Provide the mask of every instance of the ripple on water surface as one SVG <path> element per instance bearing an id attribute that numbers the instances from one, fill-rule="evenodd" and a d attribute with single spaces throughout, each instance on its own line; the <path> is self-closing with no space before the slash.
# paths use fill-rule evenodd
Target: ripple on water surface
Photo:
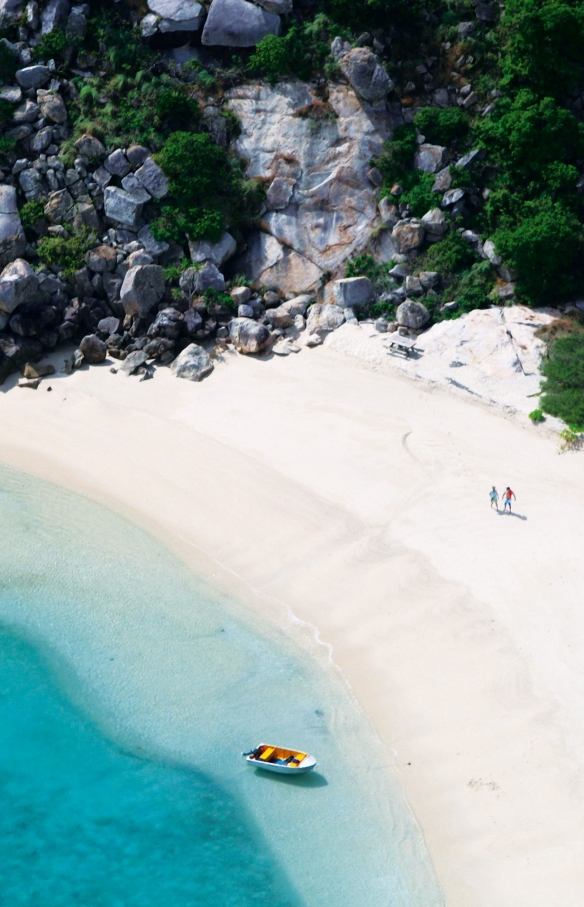
<path id="1" fill-rule="evenodd" d="M 0 468 L 0 659 L 0 718 L 4 742 L 0 752 L 0 771 L 4 808 L 0 815 L 0 898 L 8 903 L 55 907 L 77 904 L 129 907 L 212 904 L 221 907 L 269 903 L 277 907 L 352 907 L 359 902 L 374 907 L 439 907 L 443 902 L 419 832 L 392 777 L 381 744 L 340 680 L 283 634 L 261 625 L 239 606 L 202 585 L 170 553 L 140 529 L 90 501 L 9 469 Z M 318 757 L 318 772 L 294 781 L 249 770 L 238 753 L 262 739 L 305 748 Z"/>

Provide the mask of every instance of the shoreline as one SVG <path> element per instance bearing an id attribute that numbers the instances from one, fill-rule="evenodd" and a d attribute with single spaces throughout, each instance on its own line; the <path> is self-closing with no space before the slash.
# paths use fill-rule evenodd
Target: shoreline
<path id="1" fill-rule="evenodd" d="M 576 907 L 584 879 L 582 852 L 584 771 L 577 751 L 584 738 L 584 717 L 577 705 L 584 682 L 578 665 L 584 650 L 584 621 L 578 613 L 579 554 L 584 536 L 578 517 L 583 503 L 578 456 L 558 457 L 552 441 L 490 409 L 397 376 L 371 370 L 325 348 L 267 362 L 231 356 L 217 367 L 211 380 L 195 386 L 159 369 L 154 381 L 143 384 L 102 367 L 50 379 L 54 392 L 2 389 L 0 460 L 83 493 L 125 515 L 160 539 L 204 580 L 227 590 L 309 648 L 308 629 L 290 628 L 290 617 L 314 628 L 382 738 L 400 776 L 450 907 L 542 907 L 554 900 Z M 487 491 L 491 484 L 517 483 L 518 505 L 527 520 L 496 517 L 488 511 Z"/>

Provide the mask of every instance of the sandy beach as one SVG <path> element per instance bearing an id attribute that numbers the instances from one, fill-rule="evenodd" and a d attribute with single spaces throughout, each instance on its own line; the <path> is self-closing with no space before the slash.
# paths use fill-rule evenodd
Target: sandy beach
<path id="1" fill-rule="evenodd" d="M 0 388 L 0 461 L 60 483 L 129 516 L 164 541 L 200 575 L 229 590 L 307 647 L 321 640 L 374 723 L 403 780 L 406 796 L 421 828 L 449 907 L 580 907 L 584 886 L 584 618 L 582 614 L 584 489 L 582 454 L 560 454 L 552 436 L 468 399 L 357 362 L 325 347 L 267 362 L 230 354 L 201 385 L 179 380 L 162 368 L 148 383 L 108 371 L 111 364 L 45 380 L 37 391 L 15 389 L 13 378 Z M 489 509 L 488 489 L 510 485 L 518 496 L 512 517 Z"/>

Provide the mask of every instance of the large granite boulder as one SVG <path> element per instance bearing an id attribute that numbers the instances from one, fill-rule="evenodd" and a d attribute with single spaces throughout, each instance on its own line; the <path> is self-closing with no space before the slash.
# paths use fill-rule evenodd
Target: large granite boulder
<path id="1" fill-rule="evenodd" d="M 429 211 L 420 219 L 425 231 L 425 238 L 430 242 L 437 242 L 448 232 L 448 225 L 444 213 L 438 208 L 434 208 Z"/>
<path id="2" fill-rule="evenodd" d="M 37 92 L 37 99 L 41 115 L 52 122 L 59 124 L 65 123 L 67 119 L 67 110 L 65 104 L 61 95 L 55 92 L 39 89 Z"/>
<path id="3" fill-rule="evenodd" d="M 124 278 L 120 292 L 120 300 L 127 315 L 146 315 L 154 306 L 160 302 L 164 295 L 165 287 L 164 272 L 162 268 L 157 265 L 138 265 L 128 270 Z"/>
<path id="4" fill-rule="evenodd" d="M 374 290 L 370 280 L 366 276 L 340 279 L 334 282 L 333 287 L 333 296 L 336 304 L 343 308 L 353 308 L 366 305 L 372 301 L 374 297 Z"/>
<path id="5" fill-rule="evenodd" d="M 156 25 L 161 32 L 192 32 L 200 30 L 205 19 L 205 11 L 201 4 L 193 0 L 148 0 L 148 9 L 160 19 Z"/>
<path id="6" fill-rule="evenodd" d="M 18 211 L 16 188 L 9 185 L 0 185 L 0 267 L 3 267 L 23 254 L 26 248 L 26 239 Z"/>
<path id="7" fill-rule="evenodd" d="M 413 330 L 419 330 L 429 321 L 430 315 L 425 305 L 417 300 L 407 299 L 398 306 L 396 313 L 396 320 L 398 324 Z"/>
<path id="8" fill-rule="evenodd" d="M 389 134 L 387 120 L 370 109 L 366 113 L 349 86 L 330 84 L 327 111 L 322 111 L 322 102 L 306 83 L 289 81 L 272 86 L 262 83 L 241 85 L 227 92 L 228 106 L 238 118 L 242 130 L 233 144 L 234 151 L 247 163 L 247 175 L 273 184 L 277 179 L 285 181 L 289 203 L 284 207 L 266 211 L 262 219 L 262 230 L 249 242 L 249 249 L 234 266 L 234 270 L 266 286 L 276 285 L 286 292 L 308 292 L 318 286 L 325 270 L 337 275 L 346 259 L 362 251 L 367 246 L 373 228 L 378 224 L 377 195 L 367 176 L 372 158 L 378 156 Z M 307 111 L 326 115 L 317 120 L 305 115 Z M 286 198 L 280 192 L 278 205 Z"/>
<path id="9" fill-rule="evenodd" d="M 177 377 L 183 378 L 193 381 L 199 381 L 212 372 L 214 367 L 207 352 L 199 345 L 192 343 L 184 349 L 172 363 L 170 367 L 172 373 Z"/>
<path id="10" fill-rule="evenodd" d="M 306 328 L 308 335 L 315 334 L 325 334 L 338 328 L 345 322 L 345 316 L 342 309 L 336 305 L 318 303 L 309 308 Z"/>
<path id="11" fill-rule="evenodd" d="M 267 327 L 254 321 L 253 319 L 243 317 L 233 318 L 229 325 L 229 331 L 230 337 L 235 347 L 240 353 L 247 354 L 252 354 L 262 352 L 271 343 L 271 336 Z"/>
<path id="12" fill-rule="evenodd" d="M 446 165 L 448 161 L 448 152 L 446 147 L 424 143 L 418 147 L 414 157 L 414 166 L 426 173 L 433 174 L 442 170 Z"/>
<path id="13" fill-rule="evenodd" d="M 425 235 L 425 227 L 418 221 L 411 220 L 398 222 L 392 231 L 392 239 L 399 254 L 404 254 L 411 253 L 417 251 L 423 243 Z"/>
<path id="14" fill-rule="evenodd" d="M 115 223 L 124 224 L 131 227 L 135 227 L 140 217 L 144 203 L 142 194 L 133 193 L 117 187 L 108 186 L 104 193 L 104 206 L 105 216 Z"/>
<path id="15" fill-rule="evenodd" d="M 363 99 L 372 103 L 377 103 L 383 101 L 389 92 L 393 89 L 394 85 L 378 58 L 372 51 L 365 47 L 357 47 L 339 57 L 338 64 L 341 70 L 357 94 Z"/>
<path id="16" fill-rule="evenodd" d="M 205 292 L 210 289 L 220 292 L 225 291 L 225 280 L 223 275 L 212 261 L 206 261 L 201 268 L 190 268 L 184 271 L 180 278 L 179 285 L 181 289 L 189 298 L 204 295 Z"/>
<path id="17" fill-rule="evenodd" d="M 282 328 L 291 327 L 295 322 L 295 318 L 299 315 L 304 316 L 309 305 L 314 301 L 314 297 L 309 294 L 302 294 L 292 299 L 287 301 L 276 307 L 267 310 L 266 315 L 273 328 Z"/>
<path id="18" fill-rule="evenodd" d="M 38 297 L 39 282 L 36 274 L 30 265 L 25 260 L 18 258 L 4 268 L 0 276 L 0 314 L 10 315 L 18 306 L 36 301 Z"/>
<path id="19" fill-rule="evenodd" d="M 161 169 L 150 156 L 144 162 L 140 168 L 135 171 L 135 176 L 144 189 L 156 200 L 160 200 L 168 194 L 169 188 L 169 181 Z"/>
<path id="20" fill-rule="evenodd" d="M 218 267 L 234 255 L 237 247 L 236 241 L 230 233 L 224 232 L 218 242 L 214 243 L 207 240 L 188 241 L 190 257 L 193 263 L 203 263 L 208 260 Z"/>
<path id="21" fill-rule="evenodd" d="M 37 89 L 41 87 L 49 81 L 51 77 L 51 73 L 47 66 L 41 65 L 33 65 L 17 70 L 16 75 L 16 79 L 22 89 L 26 90 L 31 89 Z"/>
<path id="22" fill-rule="evenodd" d="M 232 47 L 250 47 L 255 45 L 263 38 L 270 34 L 278 35 L 280 31 L 280 17 L 268 12 L 257 5 L 246 0 L 213 0 L 202 35 L 202 43 L 206 45 L 216 45 Z"/>

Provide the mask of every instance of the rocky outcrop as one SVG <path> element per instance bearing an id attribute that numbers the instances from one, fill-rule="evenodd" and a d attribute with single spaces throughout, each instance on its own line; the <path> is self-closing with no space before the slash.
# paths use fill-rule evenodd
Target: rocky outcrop
<path id="1" fill-rule="evenodd" d="M 377 222 L 377 194 L 367 178 L 371 159 L 379 153 L 388 134 L 387 120 L 364 108 L 349 87 L 331 84 L 326 107 L 305 83 L 291 81 L 271 87 L 265 84 L 244 85 L 228 91 L 228 105 L 241 122 L 241 133 L 234 143 L 234 151 L 247 162 L 247 175 L 267 180 L 269 197 L 272 184 L 277 181 L 278 195 L 285 207 L 267 211 L 262 218 L 263 227 L 272 238 L 258 237 L 250 241 L 250 250 L 240 265 L 252 280 L 269 285 L 274 283 L 286 292 L 303 292 L 313 289 L 319 282 L 324 271 L 338 272 L 347 258 L 359 252 L 367 245 L 372 229 Z M 281 192 L 281 180 L 285 180 L 286 194 Z"/>
<path id="2" fill-rule="evenodd" d="M 280 29 L 280 17 L 247 0 L 212 0 L 207 20 L 202 35 L 202 43 L 206 45 L 215 45 L 231 47 L 252 47 L 269 34 L 279 35 Z"/>

